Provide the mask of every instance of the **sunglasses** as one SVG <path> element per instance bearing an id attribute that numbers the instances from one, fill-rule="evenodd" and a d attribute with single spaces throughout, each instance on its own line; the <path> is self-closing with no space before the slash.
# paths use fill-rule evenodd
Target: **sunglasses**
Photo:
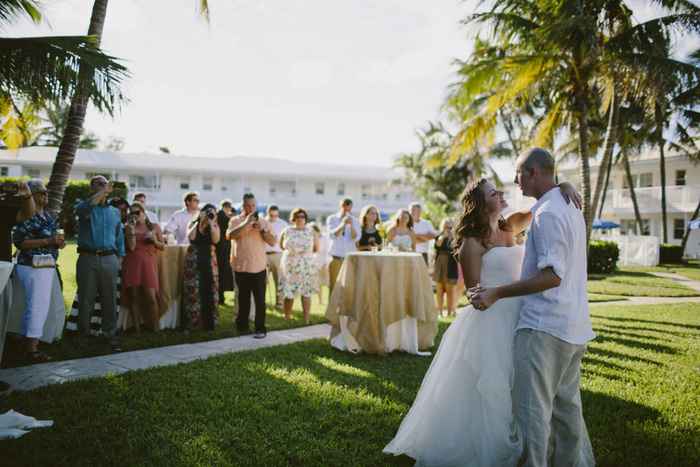
<path id="1" fill-rule="evenodd" d="M 131 214 L 135 216 L 139 216 L 140 215 L 142 211 L 130 211 Z"/>
<path id="2" fill-rule="evenodd" d="M 298 214 L 294 216 L 294 219 L 307 219 L 305 218 L 307 217 L 302 214 Z"/>
<path id="3" fill-rule="evenodd" d="M 33 192 L 33 194 L 37 194 L 44 195 L 48 194 L 50 192 L 46 189 L 42 190 L 38 190 Z"/>

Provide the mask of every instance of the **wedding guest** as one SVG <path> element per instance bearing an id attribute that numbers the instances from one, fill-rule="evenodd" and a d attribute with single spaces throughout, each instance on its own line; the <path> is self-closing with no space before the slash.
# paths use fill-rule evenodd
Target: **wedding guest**
<path id="1" fill-rule="evenodd" d="M 137 335 L 141 334 L 140 325 L 142 314 L 146 310 L 155 334 L 159 334 L 159 314 L 158 303 L 159 283 L 156 250 L 163 251 L 165 247 L 160 226 L 153 223 L 145 214 L 145 206 L 137 201 L 131 203 L 127 226 L 125 230 L 125 241 L 127 253 L 122 266 L 122 294 L 126 299 L 126 304 L 130 309 L 133 324 Z"/>
<path id="2" fill-rule="evenodd" d="M 414 250 L 417 241 L 415 233 L 413 230 L 413 219 L 406 209 L 399 209 L 387 227 L 387 244 L 388 244 L 398 247 L 399 251 L 409 252 Z"/>
<path id="3" fill-rule="evenodd" d="M 137 201 L 141 203 L 145 208 L 147 204 L 146 201 L 146 197 L 145 193 L 141 192 L 137 192 L 133 194 L 132 202 Z M 156 224 L 159 225 L 159 220 L 158 215 L 154 212 L 147 209 L 145 211 L 146 215 L 152 224 Z"/>
<path id="4" fill-rule="evenodd" d="M 6 187 L 5 184 L 0 183 L 0 261 L 8 262 L 12 262 L 12 249 L 11 230 L 13 226 L 20 224 L 34 215 L 35 211 L 35 207 L 33 197 L 29 188 L 25 182 L 18 182 L 14 195 L 9 194 L 13 187 Z M 2 357 L 6 332 L 6 320 L 0 320 L 0 357 Z M 8 303 L 12 302 L 12 289 L 11 282 L 8 281 L 4 293 L 8 295 Z M 0 380 L 0 393 L 9 390 L 10 386 L 7 382 Z"/>
<path id="5" fill-rule="evenodd" d="M 197 217 L 190 222 L 187 229 L 187 236 L 189 243 L 185 259 L 181 305 L 181 327 L 186 331 L 201 326 L 204 330 L 211 331 L 218 329 L 219 321 L 218 267 L 215 245 L 220 240 L 220 230 L 218 225 L 216 207 L 211 204 L 206 204 L 202 209 Z"/>
<path id="6" fill-rule="evenodd" d="M 231 254 L 231 245 L 224 235 L 220 235 L 219 241 L 216 245 L 216 251 L 219 274 L 219 305 L 224 304 L 225 300 L 224 291 L 234 291 L 233 272 L 229 263 L 229 259 Z M 220 232 L 226 232 L 231 217 L 233 212 L 232 203 L 231 199 L 223 199 L 220 204 L 220 209 L 217 214 L 217 221 L 219 226 Z"/>
<path id="7" fill-rule="evenodd" d="M 294 298 L 301 297 L 304 318 L 304 322 L 308 325 L 310 318 L 311 297 L 317 288 L 316 263 L 313 255 L 318 249 L 319 240 L 314 230 L 305 225 L 309 216 L 300 206 L 291 211 L 290 220 L 293 224 L 284 229 L 280 236 L 279 242 L 284 251 L 281 260 L 279 288 L 283 292 L 284 302 L 285 319 L 290 320 Z"/>
<path id="8" fill-rule="evenodd" d="M 251 193 L 246 193 L 243 197 L 243 213 L 231 219 L 226 235 L 232 242 L 232 264 L 234 271 L 236 284 L 238 288 L 239 310 L 236 320 L 236 326 L 239 332 L 247 332 L 251 301 L 251 291 L 255 302 L 255 338 L 264 338 L 266 334 L 265 322 L 266 314 L 265 297 L 267 265 L 267 260 L 264 245 L 275 245 L 277 238 L 272 232 L 270 224 L 256 212 L 256 203 L 255 196 Z"/>
<path id="9" fill-rule="evenodd" d="M 129 204 L 124 198 L 120 197 L 116 197 L 109 200 L 108 203 L 109 205 L 115 207 L 119 211 L 122 225 L 125 228 L 127 224 L 127 220 L 129 212 Z"/>
<path id="10" fill-rule="evenodd" d="M 163 234 L 166 236 L 173 232 L 178 245 L 188 245 L 190 241 L 188 235 L 188 231 L 190 224 L 198 219 L 199 193 L 195 191 L 184 193 L 183 197 L 184 207 L 173 214 L 165 227 Z"/>
<path id="11" fill-rule="evenodd" d="M 329 252 L 332 258 L 329 268 L 329 297 L 332 292 L 339 272 L 346 254 L 356 250 L 356 242 L 359 238 L 359 234 L 361 230 L 358 219 L 353 218 L 351 212 L 353 204 L 352 199 L 348 197 L 345 197 L 340 200 L 339 206 L 340 210 L 335 214 L 327 218 L 327 230 L 331 239 L 331 244 Z"/>
<path id="12" fill-rule="evenodd" d="M 107 196 L 114 190 L 112 182 L 108 182 L 102 175 L 91 178 L 90 186 L 93 196 L 77 205 L 75 210 L 79 221 L 78 244 L 78 258 L 76 272 L 79 299 L 78 316 L 78 348 L 87 349 L 91 318 L 96 298 L 99 292 L 102 314 L 101 323 L 103 334 L 111 350 L 121 352 L 121 347 L 115 338 L 116 326 L 116 290 L 117 276 L 125 253 L 123 230 L 119 211 L 106 203 Z"/>
<path id="13" fill-rule="evenodd" d="M 16 272 L 25 292 L 26 304 L 21 323 L 20 332 L 23 336 L 23 351 L 33 362 L 47 362 L 53 360 L 50 356 L 38 350 L 38 338 L 42 336 L 44 324 L 49 311 L 52 287 L 56 271 L 55 266 L 59 250 L 67 246 L 63 236 L 58 234 L 58 225 L 44 208 L 48 202 L 48 191 L 41 180 L 32 179 L 27 181 L 36 209 L 35 214 L 15 229 L 14 236 L 14 243 L 18 250 Z M 33 263 L 44 259 L 44 265 Z"/>
<path id="14" fill-rule="evenodd" d="M 428 265 L 428 260 L 429 242 L 436 237 L 433 225 L 427 220 L 420 218 L 421 206 L 419 202 L 414 202 L 409 205 L 409 209 L 413 222 L 413 227 L 416 237 L 415 251 L 422 254 L 426 265 Z"/>
<path id="15" fill-rule="evenodd" d="M 328 286 L 329 280 L 328 266 L 330 261 L 328 253 L 330 246 L 330 239 L 327 234 L 323 233 L 316 222 L 311 222 L 307 225 L 314 229 L 319 240 L 318 250 L 314 255 L 316 263 L 318 296 L 320 305 L 324 304 L 322 291 L 323 285 Z"/>
<path id="16" fill-rule="evenodd" d="M 456 306 L 454 290 L 458 279 L 458 264 L 453 254 L 452 248 L 453 236 L 453 221 L 449 218 L 445 218 L 441 221 L 440 228 L 440 232 L 436 238 L 434 247 L 436 252 L 436 256 L 433 273 L 433 279 L 436 283 L 437 299 L 437 306 L 439 314 L 442 316 L 444 309 L 444 299 L 446 295 L 448 317 L 456 315 Z"/>
<path id="17" fill-rule="evenodd" d="M 271 226 L 271 230 L 278 240 L 274 246 L 266 245 L 267 264 L 270 272 L 273 276 L 275 287 L 278 288 L 280 273 L 279 274 L 280 263 L 282 256 L 282 250 L 279 239 L 282 232 L 289 224 L 279 217 L 279 210 L 278 206 L 274 204 L 270 204 L 267 208 L 265 217 Z M 277 290 L 275 307 L 279 309 L 282 308 L 282 303 L 283 299 L 281 290 Z"/>
<path id="18" fill-rule="evenodd" d="M 364 251 L 371 250 L 372 246 L 377 246 L 380 250 L 382 247 L 382 239 L 378 230 L 377 227 L 379 225 L 380 219 L 379 213 L 377 209 L 374 205 L 365 205 L 361 211 L 360 216 L 361 235 L 359 241 L 357 241 L 356 246 L 358 251 Z"/>

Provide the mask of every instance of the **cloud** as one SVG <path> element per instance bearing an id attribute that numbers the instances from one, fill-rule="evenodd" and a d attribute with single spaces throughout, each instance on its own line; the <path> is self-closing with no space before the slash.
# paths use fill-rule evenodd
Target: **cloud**
<path id="1" fill-rule="evenodd" d="M 415 52 L 406 52 L 392 60 L 383 60 L 368 62 L 360 67 L 357 78 L 359 82 L 372 83 L 399 84 L 404 82 L 428 78 L 434 73 L 436 69 L 443 69 L 445 65 L 440 63 L 436 63 L 435 56 L 425 51 L 419 51 Z"/>
<path id="2" fill-rule="evenodd" d="M 286 74 L 286 76 L 293 85 L 300 88 L 305 89 L 322 86 L 330 81 L 334 73 L 333 66 L 329 60 L 326 59 L 322 60 L 311 60 L 301 61 L 294 63 Z"/>

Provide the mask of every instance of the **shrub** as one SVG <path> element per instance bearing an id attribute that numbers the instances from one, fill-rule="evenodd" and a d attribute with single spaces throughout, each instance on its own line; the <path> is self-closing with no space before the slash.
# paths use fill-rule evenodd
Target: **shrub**
<path id="1" fill-rule="evenodd" d="M 52 215 L 62 229 L 64 229 L 66 235 L 72 236 L 77 234 L 77 217 L 75 213 L 75 207 L 84 200 L 92 196 L 89 186 L 89 180 L 69 180 L 66 187 L 64 194 L 61 211 L 56 214 L 52 213 Z M 22 181 L 30 177 L 0 177 L 0 182 L 7 183 Z M 128 188 L 123 189 L 115 189 L 109 197 L 127 197 Z M 44 179 L 44 184 L 48 185 L 48 179 Z"/>
<path id="2" fill-rule="evenodd" d="M 616 264 L 619 258 L 619 247 L 616 242 L 593 240 L 589 244 L 588 261 L 588 273 L 612 273 L 616 268 Z"/>
<path id="3" fill-rule="evenodd" d="M 665 264 L 679 264 L 683 263 L 683 249 L 681 245 L 675 244 L 660 244 L 660 255 L 659 262 Z"/>

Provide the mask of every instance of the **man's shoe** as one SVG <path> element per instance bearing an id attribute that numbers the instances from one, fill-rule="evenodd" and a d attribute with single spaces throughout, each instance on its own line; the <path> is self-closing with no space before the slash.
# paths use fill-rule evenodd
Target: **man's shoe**
<path id="1" fill-rule="evenodd" d="M 108 341 L 109 349 L 115 352 L 119 352 L 122 350 L 120 344 L 115 339 L 111 339 L 113 340 Z"/>
<path id="2" fill-rule="evenodd" d="M 254 335 L 254 338 L 259 339 L 264 338 L 266 337 L 266 333 L 258 332 L 257 331 Z"/>

